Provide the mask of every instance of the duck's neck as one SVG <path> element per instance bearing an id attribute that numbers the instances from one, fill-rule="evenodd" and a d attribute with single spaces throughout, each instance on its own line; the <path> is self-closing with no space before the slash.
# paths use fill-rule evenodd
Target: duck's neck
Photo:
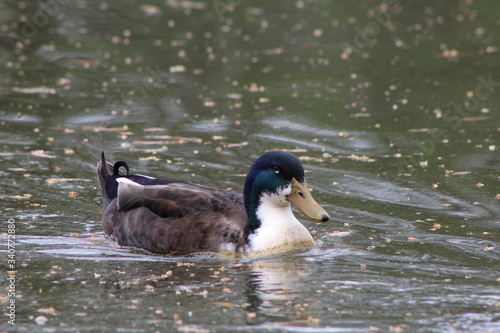
<path id="1" fill-rule="evenodd" d="M 244 192 L 244 203 L 248 218 L 248 223 L 245 228 L 245 234 L 247 237 L 261 227 L 263 220 L 266 216 L 265 214 L 258 214 L 258 210 L 262 210 L 263 206 L 271 207 L 277 202 L 282 201 L 281 206 L 285 203 L 289 206 L 289 204 L 286 200 L 286 196 L 290 191 L 292 189 L 283 189 L 282 193 L 266 194 L 260 187 L 255 185 L 254 181 L 249 181 L 249 177 L 247 177 Z M 279 196 L 280 200 L 271 200 L 274 198 L 278 198 Z"/>
<path id="2" fill-rule="evenodd" d="M 256 213 L 260 203 L 260 195 L 256 189 L 253 185 L 253 177 L 247 176 L 245 184 L 244 193 L 244 203 L 248 218 L 248 222 L 245 228 L 245 235 L 248 240 L 248 236 L 253 233 L 256 229 L 260 227 L 261 223 L 259 218 Z"/>
<path id="3" fill-rule="evenodd" d="M 259 198 L 259 203 L 249 201 L 247 209 L 249 220 L 247 227 L 248 231 L 247 238 L 250 252 L 265 252 L 274 250 L 279 251 L 288 247 L 301 246 L 313 246 L 314 244 L 312 237 L 308 230 L 297 220 L 293 214 L 290 203 L 286 199 L 286 193 L 279 194 L 262 194 Z"/>
<path id="4" fill-rule="evenodd" d="M 259 205 L 259 201 L 255 202 L 254 200 L 248 200 L 245 196 L 245 207 L 247 214 L 248 218 L 248 222 L 246 226 L 245 227 L 245 236 L 248 238 L 249 235 L 255 232 L 255 230 L 261 226 L 261 222 L 259 218 L 256 213 Z"/>

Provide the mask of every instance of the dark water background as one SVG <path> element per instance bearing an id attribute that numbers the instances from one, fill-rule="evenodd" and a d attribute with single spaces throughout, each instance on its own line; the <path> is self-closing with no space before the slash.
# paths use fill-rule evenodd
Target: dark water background
<path id="1" fill-rule="evenodd" d="M 0 299 L 4 314 L 0 330 L 63 332 L 269 332 L 500 332 L 500 195 L 499 176 L 500 114 L 500 1 L 233 1 L 51 1 L 0 1 L 0 141 L 2 276 Z M 163 256 L 120 247 L 104 237 L 100 224 L 101 200 L 94 169 L 102 149 L 111 161 L 126 160 L 134 172 L 241 190 L 248 167 L 263 151 L 282 148 L 302 158 L 314 196 L 332 215 L 330 223 L 318 224 L 299 217 L 315 236 L 317 247 L 255 260 L 226 258 L 209 252 L 185 257 Z M 8 271 L 15 270 L 16 326 L 9 325 Z M 15 265 L 11 266 L 8 250 L 8 232 L 15 232 Z"/>

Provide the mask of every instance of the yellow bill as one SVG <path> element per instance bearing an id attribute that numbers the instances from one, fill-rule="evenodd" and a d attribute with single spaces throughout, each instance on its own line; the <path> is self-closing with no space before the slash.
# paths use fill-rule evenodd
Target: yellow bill
<path id="1" fill-rule="evenodd" d="M 312 220 L 325 222 L 329 220 L 330 217 L 328 213 L 315 201 L 310 192 L 307 185 L 305 178 L 303 183 L 299 183 L 294 177 L 292 180 L 292 189 L 291 194 L 287 196 L 287 200 L 299 209 L 299 211 L 305 215 Z"/>

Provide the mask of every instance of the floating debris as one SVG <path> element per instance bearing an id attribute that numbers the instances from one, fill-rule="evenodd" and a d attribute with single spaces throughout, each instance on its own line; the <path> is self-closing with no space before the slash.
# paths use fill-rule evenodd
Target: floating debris
<path id="1" fill-rule="evenodd" d="M 48 320 L 48 318 L 44 316 L 37 316 L 35 319 L 35 323 L 38 325 L 45 325 L 45 324 Z"/>
<path id="2" fill-rule="evenodd" d="M 45 152 L 44 150 L 34 150 L 30 152 L 33 156 L 49 158 L 55 158 L 56 156 L 49 152 Z"/>
<path id="3" fill-rule="evenodd" d="M 10 197 L 10 198 L 17 199 L 30 199 L 32 196 L 32 194 L 26 193 L 22 195 L 15 195 Z"/>
<path id="4" fill-rule="evenodd" d="M 481 121 L 488 120 L 491 118 L 487 116 L 478 116 L 476 117 L 464 117 L 459 120 L 466 122 L 470 122 Z"/>
<path id="5" fill-rule="evenodd" d="M 175 65 L 177 66 L 172 66 L 169 68 L 169 72 L 172 73 L 178 73 L 185 72 L 186 70 L 186 68 L 182 65 Z"/>
<path id="6" fill-rule="evenodd" d="M 48 184 L 51 185 L 62 182 L 78 181 L 79 182 L 83 181 L 85 182 L 89 182 L 93 181 L 89 179 L 77 178 L 49 178 L 44 181 Z"/>
<path id="7" fill-rule="evenodd" d="M 126 125 L 122 125 L 124 126 L 112 128 L 108 128 L 103 126 L 83 126 L 83 130 L 85 131 L 102 132 L 119 132 L 128 131 L 128 126 Z"/>
<path id="8" fill-rule="evenodd" d="M 365 155 L 361 156 L 355 155 L 356 154 L 351 154 L 348 158 L 354 161 L 371 162 L 375 162 L 376 160 L 369 157 Z"/>
<path id="9" fill-rule="evenodd" d="M 39 86 L 41 87 L 23 88 L 13 87 L 10 89 L 14 92 L 22 93 L 27 94 L 56 94 L 57 90 L 53 88 L 49 88 L 44 86 Z"/>
<path id="10" fill-rule="evenodd" d="M 55 315 L 56 313 L 56 311 L 54 307 L 50 307 L 46 308 L 41 308 L 36 311 L 47 314 Z"/>
<path id="11" fill-rule="evenodd" d="M 152 5 L 142 5 L 138 7 L 145 15 L 150 16 L 155 16 L 161 14 L 161 9 L 160 11 L 159 7 Z"/>

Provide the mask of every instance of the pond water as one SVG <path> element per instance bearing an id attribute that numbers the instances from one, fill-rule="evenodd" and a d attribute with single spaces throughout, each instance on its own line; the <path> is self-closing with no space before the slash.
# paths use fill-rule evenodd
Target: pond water
<path id="1" fill-rule="evenodd" d="M 500 141 L 500 3 L 495 1 L 279 1 L 239 0 L 191 1 L 97 1 L 0 1 L 0 173 L 2 177 L 1 282 L 2 331 L 93 332 L 238 332 L 500 332 L 500 156 L 498 152 Z M 293 151 L 303 162 L 315 199 L 332 214 L 331 222 L 315 223 L 296 213 L 316 239 L 316 247 L 257 259 L 236 259 L 209 252 L 183 256 L 159 255 L 119 246 L 104 236 L 100 223 L 101 197 L 94 170 L 102 150 L 110 161 L 127 160 L 133 172 L 243 191 L 244 176 L 255 157 L 272 148 Z M 7 307 L 15 300 L 15 313 Z"/>

